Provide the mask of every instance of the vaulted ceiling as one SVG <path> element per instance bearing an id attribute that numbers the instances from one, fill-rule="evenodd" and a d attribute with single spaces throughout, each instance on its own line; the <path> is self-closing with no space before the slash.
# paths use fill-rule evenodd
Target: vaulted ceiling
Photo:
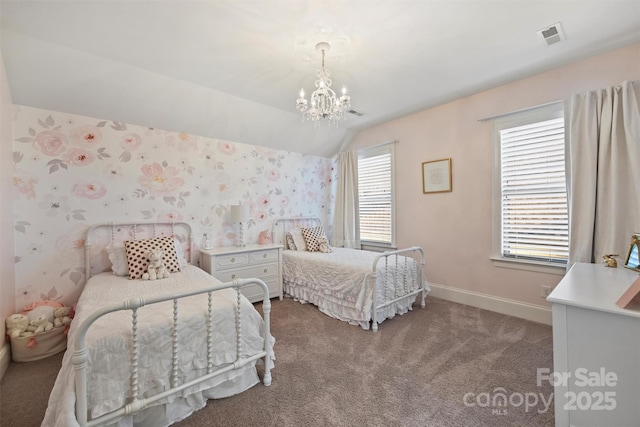
<path id="1" fill-rule="evenodd" d="M 1 48 L 13 102 L 24 105 L 323 156 L 332 156 L 360 129 L 447 102 L 640 40 L 640 0 L 412 0 L 333 0 L 93 1 L 0 1 Z M 325 60 L 336 88 L 346 85 L 352 98 L 352 108 L 365 114 L 360 117 L 351 115 L 337 127 L 302 122 L 294 103 L 300 88 L 310 93 L 321 61 L 314 45 L 322 40 L 332 44 Z M 567 40 L 548 47 L 536 32 L 560 21 Z"/>

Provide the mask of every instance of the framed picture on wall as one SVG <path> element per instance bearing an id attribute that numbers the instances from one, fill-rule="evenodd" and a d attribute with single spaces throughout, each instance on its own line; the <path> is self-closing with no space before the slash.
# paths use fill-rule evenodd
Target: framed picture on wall
<path id="1" fill-rule="evenodd" d="M 431 193 L 448 192 L 452 192 L 452 183 L 451 158 L 437 160 L 424 162 L 422 164 L 423 192 L 424 194 Z"/>

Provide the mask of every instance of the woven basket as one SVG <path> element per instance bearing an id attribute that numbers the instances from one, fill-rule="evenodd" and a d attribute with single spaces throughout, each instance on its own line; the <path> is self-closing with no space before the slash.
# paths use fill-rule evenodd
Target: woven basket
<path id="1" fill-rule="evenodd" d="M 67 344 L 67 335 L 65 334 L 66 326 L 62 326 L 50 330 L 30 337 L 23 337 L 11 338 L 11 344 L 12 360 L 18 362 L 28 362 L 43 359 L 64 351 Z"/>

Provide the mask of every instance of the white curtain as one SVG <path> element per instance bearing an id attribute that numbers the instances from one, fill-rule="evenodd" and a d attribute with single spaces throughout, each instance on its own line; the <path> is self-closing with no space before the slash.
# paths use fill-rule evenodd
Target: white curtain
<path id="1" fill-rule="evenodd" d="M 344 151 L 339 153 L 338 158 L 338 178 L 331 244 L 336 247 L 355 248 L 360 248 L 358 214 L 358 194 L 357 153 L 353 151 Z"/>
<path id="2" fill-rule="evenodd" d="M 569 268 L 574 262 L 600 263 L 604 254 L 618 254 L 621 265 L 624 261 L 629 247 L 631 235 L 640 231 L 640 117 L 638 101 L 640 97 L 639 82 L 624 82 L 620 85 L 572 96 L 567 105 L 567 126 L 568 138 L 566 171 L 569 211 Z"/>

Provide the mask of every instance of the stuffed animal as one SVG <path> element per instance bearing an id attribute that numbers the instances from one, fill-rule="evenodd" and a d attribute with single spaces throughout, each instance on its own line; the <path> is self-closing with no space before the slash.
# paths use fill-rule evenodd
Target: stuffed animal
<path id="1" fill-rule="evenodd" d="M 71 322 L 71 307 L 60 307 L 54 310 L 54 327 L 57 327 L 69 325 Z"/>
<path id="2" fill-rule="evenodd" d="M 54 315 L 55 307 L 46 305 L 41 305 L 43 306 L 38 306 L 24 313 L 28 317 L 29 321 L 33 320 L 41 316 L 45 316 L 49 322 L 54 322 Z"/>
<path id="3" fill-rule="evenodd" d="M 332 250 L 329 244 L 328 240 L 326 236 L 319 236 L 317 239 L 318 247 L 319 251 L 324 253 L 328 253 L 332 252 Z"/>
<path id="4" fill-rule="evenodd" d="M 29 321 L 30 327 L 36 328 L 33 331 L 34 334 L 38 334 L 53 329 L 53 323 L 49 321 L 45 315 L 40 315 L 34 319 Z"/>
<path id="5" fill-rule="evenodd" d="M 145 280 L 154 280 L 159 279 L 166 278 L 170 276 L 170 272 L 166 269 L 162 261 L 163 251 L 159 249 L 153 249 L 148 252 L 147 256 L 149 259 L 149 263 L 147 268 L 147 272 L 143 274 L 142 279 Z"/>
<path id="6" fill-rule="evenodd" d="M 26 333 L 29 325 L 29 320 L 26 315 L 20 314 L 12 314 L 6 318 L 6 332 L 10 337 L 15 338 L 22 336 Z"/>

